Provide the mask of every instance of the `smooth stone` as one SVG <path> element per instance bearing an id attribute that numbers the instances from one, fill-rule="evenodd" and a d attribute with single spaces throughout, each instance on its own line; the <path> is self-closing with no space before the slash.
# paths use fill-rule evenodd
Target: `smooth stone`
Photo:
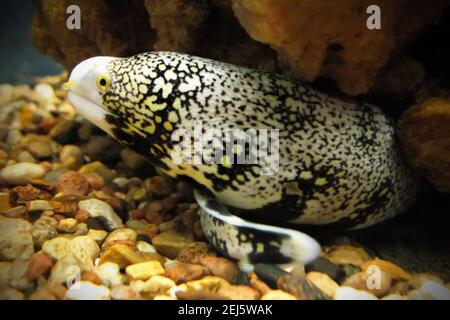
<path id="1" fill-rule="evenodd" d="M 347 287 L 343 286 L 337 289 L 333 298 L 335 300 L 378 300 L 377 297 L 365 291 L 355 289 L 351 287 Z"/>
<path id="2" fill-rule="evenodd" d="M 107 286 L 110 287 L 116 285 L 120 285 L 126 282 L 126 276 L 120 273 L 120 269 L 119 265 L 116 264 L 111 262 L 106 262 L 98 266 L 94 267 L 93 271 L 96 273 L 101 280 L 102 284 Z"/>
<path id="3" fill-rule="evenodd" d="M 423 282 L 420 288 L 412 291 L 407 295 L 412 299 L 419 300 L 450 300 L 450 290 L 444 285 L 438 282 L 428 280 Z"/>
<path id="4" fill-rule="evenodd" d="M 8 210 L 12 208 L 10 201 L 10 197 L 9 193 L 5 192 L 0 192 L 0 213 Z"/>
<path id="5" fill-rule="evenodd" d="M 42 160 L 42 159 L 46 159 L 51 157 L 53 153 L 53 151 L 50 144 L 40 140 L 36 140 L 29 143 L 27 147 L 28 150 L 34 158 Z"/>
<path id="6" fill-rule="evenodd" d="M 87 211 L 92 217 L 100 217 L 104 218 L 104 221 L 110 230 L 113 230 L 124 227 L 122 221 L 118 215 L 117 215 L 109 204 L 101 200 L 95 199 L 84 200 L 79 202 L 79 209 Z"/>
<path id="7" fill-rule="evenodd" d="M 115 171 L 110 169 L 104 165 L 104 164 L 99 161 L 95 161 L 84 165 L 80 168 L 78 172 L 82 174 L 93 173 L 95 173 L 102 177 L 105 183 L 106 184 L 111 186 L 112 182 L 116 176 L 117 175 Z"/>
<path id="8" fill-rule="evenodd" d="M 155 253 L 157 252 L 154 246 L 153 246 L 149 243 L 145 241 L 138 241 L 136 244 L 136 249 L 137 247 L 138 251 L 145 253 Z"/>
<path id="9" fill-rule="evenodd" d="M 91 238 L 97 242 L 99 244 L 101 244 L 108 235 L 108 234 L 106 231 L 102 230 L 90 229 L 86 236 Z"/>
<path id="10" fill-rule="evenodd" d="M 271 290 L 263 295 L 261 298 L 261 300 L 296 300 L 298 299 L 294 296 L 290 294 L 280 290 Z"/>
<path id="11" fill-rule="evenodd" d="M 134 245 L 136 244 L 137 234 L 135 230 L 127 228 L 119 228 L 110 233 L 105 240 L 102 246 L 102 250 L 104 250 L 110 245 L 118 242 L 122 243 L 126 243 L 130 245 Z"/>
<path id="12" fill-rule="evenodd" d="M 125 270 L 126 274 L 133 280 L 146 280 L 155 275 L 160 275 L 164 273 L 164 269 L 159 261 L 149 261 L 148 262 L 144 262 L 127 266 Z"/>
<path id="13" fill-rule="evenodd" d="M 331 298 L 334 296 L 335 292 L 339 287 L 339 285 L 330 277 L 327 274 L 314 271 L 313 271 L 306 273 L 306 280 L 307 280 L 314 285 L 328 296 Z"/>
<path id="14" fill-rule="evenodd" d="M 67 300 L 109 300 L 111 297 L 111 293 L 109 288 L 105 286 L 101 285 L 96 285 L 90 282 L 86 281 L 79 281 L 70 287 L 66 293 L 65 298 Z"/>
<path id="15" fill-rule="evenodd" d="M 53 207 L 48 201 L 44 200 L 33 200 L 29 202 L 28 201 L 27 207 L 28 205 L 28 211 L 40 211 L 53 210 Z"/>
<path id="16" fill-rule="evenodd" d="M 4 182 L 14 185 L 24 185 L 28 183 L 30 179 L 36 179 L 41 178 L 45 175 L 46 171 L 43 167 L 37 164 L 32 163 L 28 162 L 24 162 L 15 164 L 6 167 L 1 170 L 0 175 Z"/>
<path id="17" fill-rule="evenodd" d="M 278 278 L 282 276 L 287 274 L 287 272 L 280 268 L 274 265 L 268 264 L 258 263 L 254 265 L 254 271 L 257 276 L 270 287 L 273 289 L 277 289 L 278 287 L 277 282 Z"/>
<path id="18" fill-rule="evenodd" d="M 171 279 L 161 275 L 154 275 L 149 279 L 145 282 L 145 286 L 140 290 L 144 292 L 159 293 L 165 293 L 177 284 Z"/>
<path id="19" fill-rule="evenodd" d="M 73 255 L 65 255 L 56 262 L 51 271 L 49 279 L 49 283 L 54 284 L 59 284 L 63 283 L 69 286 L 80 279 L 82 271 L 90 271 L 93 267 L 92 264 L 81 260 Z"/>
<path id="20" fill-rule="evenodd" d="M 84 263 L 89 266 L 93 267 L 93 262 L 100 254 L 100 249 L 97 243 L 92 238 L 85 236 L 81 236 L 73 238 L 61 237 L 57 237 L 52 239 L 45 242 L 42 247 L 42 251 L 43 251 L 54 259 L 58 260 L 65 256 L 72 255 L 76 257 Z"/>
<path id="21" fill-rule="evenodd" d="M 0 216 L 0 260 L 30 259 L 34 252 L 34 246 L 31 231 L 32 227 L 31 223 L 25 220 L 4 217 Z"/>
<path id="22" fill-rule="evenodd" d="M 328 259 L 321 257 L 320 257 L 315 260 L 309 264 L 305 266 L 305 270 L 306 272 L 315 271 L 320 272 L 326 274 L 330 277 L 335 281 L 339 283 L 345 277 L 345 273 L 344 269 L 340 266 L 335 264 Z"/>
<path id="23" fill-rule="evenodd" d="M 178 255 L 182 249 L 194 241 L 194 236 L 190 233 L 185 232 L 181 232 L 174 230 L 168 230 L 157 235 L 152 239 L 152 243 L 158 252 L 166 256 L 171 259 L 175 259 Z"/>

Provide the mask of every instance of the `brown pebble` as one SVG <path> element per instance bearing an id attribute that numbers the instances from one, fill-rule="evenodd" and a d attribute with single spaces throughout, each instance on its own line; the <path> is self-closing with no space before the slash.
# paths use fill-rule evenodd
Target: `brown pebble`
<path id="1" fill-rule="evenodd" d="M 210 255 L 210 251 L 208 243 L 204 242 L 194 242 L 181 249 L 180 252 L 177 257 L 177 260 L 188 263 L 200 264 L 202 258 L 208 255 Z"/>
<path id="2" fill-rule="evenodd" d="M 90 186 L 93 190 L 100 190 L 104 187 L 105 183 L 103 178 L 99 175 L 95 173 L 91 172 L 90 172 L 83 174 L 83 175 L 88 182 Z"/>
<path id="3" fill-rule="evenodd" d="M 96 273 L 92 271 L 86 270 L 87 271 L 83 271 L 80 278 L 81 281 L 88 281 L 95 284 L 100 285 L 102 282 L 100 278 Z"/>
<path id="4" fill-rule="evenodd" d="M 170 196 L 168 196 L 160 201 L 162 207 L 162 211 L 165 212 L 167 212 L 175 208 L 177 204 L 178 201 L 176 197 Z"/>
<path id="5" fill-rule="evenodd" d="M 173 280 L 177 284 L 193 280 L 199 279 L 209 274 L 208 269 L 200 265 L 193 264 L 180 262 L 175 262 L 166 267 L 164 274 L 167 277 Z"/>
<path id="6" fill-rule="evenodd" d="M 210 274 L 223 278 L 229 282 L 233 282 L 239 274 L 239 269 L 236 264 L 227 259 L 221 257 L 207 256 L 201 259 L 201 264 L 207 268 Z"/>
<path id="7" fill-rule="evenodd" d="M 271 291 L 273 290 L 268 286 L 268 285 L 258 278 L 256 274 L 252 273 L 251 275 L 250 273 L 250 279 L 249 286 L 258 291 L 261 295 L 262 296 Z"/>
<path id="8" fill-rule="evenodd" d="M 145 218 L 149 223 L 153 224 L 158 225 L 164 222 L 163 216 L 158 212 L 152 211 L 148 211 L 150 212 L 145 212 Z"/>
<path id="9" fill-rule="evenodd" d="M 86 223 L 90 216 L 89 212 L 88 212 L 84 210 L 78 210 L 75 215 L 74 218 L 80 223 Z"/>
<path id="10" fill-rule="evenodd" d="M 61 175 L 58 179 L 57 188 L 58 191 L 64 194 L 71 195 L 77 195 L 84 196 L 89 193 L 90 187 L 87 179 L 81 174 L 75 171 L 67 171 Z"/>
<path id="11" fill-rule="evenodd" d="M 30 280 L 35 280 L 42 276 L 46 274 L 50 271 L 54 264 L 53 260 L 48 255 L 41 251 L 34 254 L 32 256 L 30 260 L 26 274 L 26 277 Z"/>
<path id="12" fill-rule="evenodd" d="M 17 202 L 25 202 L 35 200 L 50 200 L 53 196 L 48 192 L 29 185 L 25 186 L 19 186 L 12 189 L 11 198 Z"/>

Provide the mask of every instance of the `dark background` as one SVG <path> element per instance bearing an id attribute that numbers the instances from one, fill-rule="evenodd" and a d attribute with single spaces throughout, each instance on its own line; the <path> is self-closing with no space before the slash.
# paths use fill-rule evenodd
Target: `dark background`
<path id="1" fill-rule="evenodd" d="M 47 75 L 56 74 L 62 71 L 63 67 L 49 58 L 42 54 L 34 47 L 31 37 L 31 19 L 33 11 L 33 4 L 31 0 L 1 0 L 0 5 L 0 83 L 31 83 L 34 77 Z"/>

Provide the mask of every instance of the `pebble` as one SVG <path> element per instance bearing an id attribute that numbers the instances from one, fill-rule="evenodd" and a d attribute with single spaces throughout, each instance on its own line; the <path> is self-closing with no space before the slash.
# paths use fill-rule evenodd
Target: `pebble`
<path id="1" fill-rule="evenodd" d="M 40 211 L 53 210 L 53 206 L 48 201 L 44 200 L 33 200 L 27 203 L 27 209 L 29 212 L 36 211 Z"/>
<path id="2" fill-rule="evenodd" d="M 57 231 L 56 227 L 58 222 L 54 217 L 45 215 L 43 213 L 40 218 L 33 223 L 31 231 L 32 236 L 35 246 L 41 248 L 45 241 L 53 238 L 57 235 Z"/>
<path id="3" fill-rule="evenodd" d="M 444 284 L 442 280 L 438 277 L 428 273 L 420 273 L 412 276 L 412 278 L 408 281 L 408 285 L 409 285 L 415 288 L 419 288 L 423 283 L 425 281 L 432 281 Z"/>
<path id="4" fill-rule="evenodd" d="M 105 183 L 102 177 L 99 175 L 95 173 L 85 173 L 83 175 L 88 182 L 90 186 L 93 190 L 101 190 L 105 185 Z"/>
<path id="5" fill-rule="evenodd" d="M 107 262 L 113 262 L 117 264 L 123 269 L 129 265 L 147 261 L 157 261 L 161 263 L 165 263 L 165 259 L 156 253 L 144 253 L 140 252 L 134 247 L 125 244 L 117 243 L 107 248 L 102 254 L 100 260 L 100 264 Z"/>
<path id="6" fill-rule="evenodd" d="M 8 284 L 9 280 L 9 274 L 12 263 L 10 262 L 4 261 L 0 261 L 0 288 L 3 287 L 4 287 Z"/>
<path id="7" fill-rule="evenodd" d="M 147 160 L 142 156 L 131 150 L 126 148 L 123 148 L 120 154 L 123 162 L 128 168 L 135 170 L 140 168 L 146 165 L 147 164 Z"/>
<path id="8" fill-rule="evenodd" d="M 89 270 L 87 271 L 83 271 L 81 274 L 80 280 L 83 281 L 88 281 L 95 284 L 100 285 L 102 282 L 99 276 L 94 272 Z"/>
<path id="9" fill-rule="evenodd" d="M 324 292 L 327 296 L 331 298 L 334 296 L 335 292 L 339 287 L 339 285 L 330 277 L 327 274 L 313 271 L 306 273 L 306 280 L 307 280 L 319 289 Z"/>
<path id="10" fill-rule="evenodd" d="M 43 178 L 43 179 L 50 184 L 53 185 L 57 184 L 59 177 L 70 169 L 67 168 L 67 166 L 48 171 Z"/>
<path id="11" fill-rule="evenodd" d="M 0 213 L 1 213 L 8 210 L 12 208 L 10 201 L 10 197 L 9 193 L 5 192 L 0 192 Z"/>
<path id="12" fill-rule="evenodd" d="M 100 249 L 97 243 L 91 238 L 87 236 L 81 236 L 73 238 L 73 239 L 65 237 L 60 236 L 47 241 L 42 245 L 42 250 L 51 257 L 56 260 L 58 260 L 65 256 L 72 255 L 76 257 L 86 265 L 93 267 L 93 260 L 100 256 Z"/>
<path id="13" fill-rule="evenodd" d="M 12 193 L 16 199 L 16 203 L 21 203 L 30 201 L 35 200 L 50 200 L 53 196 L 48 192 L 44 190 L 39 189 L 31 185 L 26 185 L 28 186 L 19 186 L 12 189 Z"/>
<path id="14" fill-rule="evenodd" d="M 157 175 L 146 180 L 145 183 L 146 187 L 150 192 L 158 197 L 162 197 L 167 196 L 171 194 L 174 187 L 169 181 L 167 178 Z"/>
<path id="15" fill-rule="evenodd" d="M 38 288 L 37 291 L 33 292 L 29 297 L 29 300 L 62 300 L 64 297 L 67 291 L 67 289 L 64 285 L 60 284 L 54 284 L 52 285 L 48 284 Z"/>
<path id="16" fill-rule="evenodd" d="M 293 274 L 285 274 L 277 279 L 278 288 L 293 295 L 301 300 L 327 300 L 329 299 L 327 295 L 313 284 L 304 278 Z"/>
<path id="17" fill-rule="evenodd" d="M 53 151 L 49 142 L 50 141 L 44 142 L 46 141 L 37 140 L 29 143 L 27 147 L 28 150 L 34 158 L 41 160 L 50 158 L 52 156 L 53 152 Z"/>
<path id="18" fill-rule="evenodd" d="M 221 277 L 229 282 L 233 282 L 237 277 L 240 271 L 237 265 L 229 260 L 222 257 L 207 256 L 201 259 L 201 264 L 208 269 L 209 273 L 215 276 Z"/>
<path id="19" fill-rule="evenodd" d="M 370 259 L 369 255 L 367 254 L 365 250 L 361 248 L 348 245 L 340 245 L 342 246 L 337 246 L 330 248 L 330 252 L 325 256 L 332 262 L 339 265 L 349 265 L 347 264 L 354 265 L 360 267 L 364 264 L 364 262 Z"/>
<path id="20" fill-rule="evenodd" d="M 371 266 L 375 266 L 387 273 L 394 279 L 409 280 L 411 279 L 411 275 L 406 271 L 402 268 L 389 261 L 378 259 L 373 259 L 375 260 L 371 260 L 367 261 L 361 266 L 362 270 L 368 270 Z"/>
<path id="21" fill-rule="evenodd" d="M 74 218 L 80 223 L 87 223 L 87 222 L 90 217 L 89 213 L 86 211 L 82 210 L 78 210 L 75 215 Z"/>
<path id="22" fill-rule="evenodd" d="M 77 226 L 78 222 L 76 219 L 72 218 L 67 218 L 60 221 L 59 221 L 58 225 L 58 229 L 63 232 L 69 233 L 73 233 L 77 230 Z"/>
<path id="23" fill-rule="evenodd" d="M 61 149 L 59 153 L 59 159 L 62 164 L 63 165 L 68 168 L 76 170 L 77 169 L 82 165 L 83 161 L 83 156 L 82 151 L 78 146 L 74 145 L 66 145 L 61 148 Z"/>
<path id="24" fill-rule="evenodd" d="M 126 277 L 126 276 L 120 273 L 120 269 L 119 265 L 116 264 L 111 262 L 106 262 L 104 263 L 99 265 L 95 267 L 94 267 L 93 271 L 97 274 L 100 279 L 102 284 L 109 287 L 116 285 L 120 285 L 124 283 L 125 283 Z"/>
<path id="25" fill-rule="evenodd" d="M 150 278 L 150 277 L 154 275 L 162 274 L 164 273 L 164 269 L 159 261 L 149 261 L 148 262 L 144 262 L 127 266 L 125 270 L 126 274 L 133 280 L 146 280 Z"/>
<path id="26" fill-rule="evenodd" d="M 31 261 L 27 260 L 18 259 L 13 261 L 9 270 L 9 280 L 8 285 L 13 288 L 24 291 L 32 290 L 34 286 L 32 282 L 27 278 L 26 274 L 29 267 L 30 262 Z"/>
<path id="27" fill-rule="evenodd" d="M 335 292 L 335 294 L 333 298 L 335 300 L 377 300 L 377 297 L 370 293 L 362 290 L 358 290 L 351 287 L 340 286 Z"/>
<path id="28" fill-rule="evenodd" d="M 156 248 L 149 243 L 144 241 L 139 241 L 136 243 L 136 247 L 140 252 L 145 253 L 156 253 Z"/>
<path id="29" fill-rule="evenodd" d="M 78 124 L 73 120 L 62 120 L 57 123 L 51 130 L 48 135 L 51 138 L 60 144 L 67 144 L 71 143 L 76 140 L 77 132 L 76 133 Z"/>
<path id="30" fill-rule="evenodd" d="M 107 236 L 108 234 L 106 231 L 102 230 L 100 230 L 90 229 L 88 233 L 86 235 L 94 240 L 99 244 L 101 244 Z"/>
<path id="31" fill-rule="evenodd" d="M 79 281 L 70 287 L 66 293 L 65 299 L 70 300 L 109 300 L 111 297 L 111 293 L 109 288 L 105 286 L 100 285 L 96 285 L 90 282 L 86 281 Z"/>
<path id="32" fill-rule="evenodd" d="M 16 158 L 17 161 L 20 162 L 27 162 L 36 163 L 37 161 L 29 151 L 25 150 L 24 150 L 20 152 Z"/>
<path id="33" fill-rule="evenodd" d="M 23 300 L 25 299 L 25 295 L 20 291 L 16 289 L 5 287 L 7 288 L 2 288 L 2 290 L 0 290 L 0 300 Z"/>
<path id="34" fill-rule="evenodd" d="M 17 219 L 4 217 L 0 216 L 0 260 L 30 259 L 34 252 L 34 246 L 31 232 L 32 224 L 23 219 Z"/>
<path id="35" fill-rule="evenodd" d="M 277 282 L 278 278 L 288 273 L 275 265 L 268 264 L 258 263 L 254 265 L 254 270 L 255 274 L 271 288 L 273 289 L 277 289 Z"/>
<path id="36" fill-rule="evenodd" d="M 271 290 L 263 295 L 262 294 L 261 300 L 296 300 L 298 299 L 294 296 L 281 290 Z"/>
<path id="37" fill-rule="evenodd" d="M 36 280 L 40 277 L 49 273 L 54 264 L 53 260 L 46 254 L 43 252 L 39 252 L 34 254 L 33 255 L 28 266 L 28 269 L 26 273 L 26 277 L 30 280 Z"/>
<path id="38" fill-rule="evenodd" d="M 422 284 L 419 289 L 412 290 L 408 294 L 408 298 L 416 300 L 450 300 L 450 290 L 446 286 L 441 283 L 429 280 L 425 280 Z"/>
<path id="39" fill-rule="evenodd" d="M 4 182 L 9 184 L 16 185 L 24 185 L 28 183 L 29 179 L 37 178 L 41 178 L 45 175 L 46 171 L 43 167 L 37 164 L 29 162 L 23 162 L 15 164 L 6 167 L 1 170 L 0 176 Z"/>
<path id="40" fill-rule="evenodd" d="M 116 285 L 111 288 L 111 298 L 114 300 L 133 300 L 138 298 L 139 297 L 137 293 L 130 286 L 124 285 Z"/>
<path id="41" fill-rule="evenodd" d="M 102 163 L 98 161 L 94 161 L 84 165 L 80 168 L 78 172 L 84 175 L 88 173 L 94 173 L 98 175 L 103 179 L 105 184 L 108 185 L 112 184 L 112 182 L 116 176 L 116 171 L 112 170 L 107 167 Z"/>
<path id="42" fill-rule="evenodd" d="M 208 243 L 204 242 L 192 242 L 180 250 L 180 251 L 177 257 L 177 260 L 188 263 L 200 263 L 201 259 L 202 258 L 206 256 L 211 254 L 211 252 Z"/>
<path id="43" fill-rule="evenodd" d="M 305 270 L 306 272 L 315 271 L 320 272 L 326 274 L 335 281 L 339 283 L 345 277 L 345 273 L 344 269 L 340 266 L 336 264 L 335 264 L 328 259 L 321 257 L 319 257 L 311 263 L 305 266 Z"/>
<path id="44" fill-rule="evenodd" d="M 114 230 L 123 227 L 123 223 L 119 216 L 117 215 L 109 204 L 101 200 L 95 199 L 84 200 L 79 202 L 79 209 L 86 211 L 90 214 L 91 217 L 102 217 L 110 230 Z"/>
<path id="45" fill-rule="evenodd" d="M 59 176 L 57 186 L 56 185 L 58 192 L 67 195 L 75 195 L 84 196 L 88 194 L 90 190 L 89 184 L 86 178 L 81 174 L 75 171 L 68 171 Z"/>
<path id="46" fill-rule="evenodd" d="M 187 232 L 182 232 L 174 230 L 170 230 L 161 233 L 152 238 L 152 243 L 158 252 L 166 256 L 171 259 L 176 258 L 182 249 L 191 243 L 194 242 L 194 238 L 192 234 Z"/>
<path id="47" fill-rule="evenodd" d="M 200 265 L 186 263 L 180 262 L 176 262 L 167 266 L 164 272 L 164 276 L 165 276 L 173 280 L 177 284 L 198 279 L 199 279 L 209 274 L 208 269 Z"/>
<path id="48" fill-rule="evenodd" d="M 249 281 L 249 285 L 260 293 L 262 296 L 271 291 L 272 289 L 266 284 L 257 277 L 255 273 L 251 273 Z"/>
<path id="49" fill-rule="evenodd" d="M 51 270 L 49 281 L 50 284 L 72 284 L 81 278 L 81 274 L 83 271 L 92 270 L 92 264 L 81 260 L 73 255 L 65 255 L 57 261 Z"/>
<path id="50" fill-rule="evenodd" d="M 378 273 L 370 273 L 365 271 L 357 273 L 351 276 L 345 280 L 342 284 L 343 286 L 352 287 L 359 290 L 364 290 L 371 293 L 377 297 L 381 297 L 387 294 L 390 290 L 392 281 L 390 276 L 387 272 L 381 271 Z"/>
<path id="51" fill-rule="evenodd" d="M 141 290 L 141 291 L 151 293 L 156 293 L 163 294 L 173 287 L 177 284 L 171 279 L 167 277 L 160 275 L 154 275 L 147 280 Z"/>
<path id="52" fill-rule="evenodd" d="M 104 250 L 109 246 L 116 243 L 120 243 L 127 244 L 133 246 L 136 244 L 137 234 L 133 229 L 125 228 L 119 228 L 110 233 L 105 240 L 102 246 L 102 250 Z"/>

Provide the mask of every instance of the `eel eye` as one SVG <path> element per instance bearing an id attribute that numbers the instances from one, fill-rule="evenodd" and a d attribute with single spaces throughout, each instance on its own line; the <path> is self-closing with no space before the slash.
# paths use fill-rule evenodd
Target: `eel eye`
<path id="1" fill-rule="evenodd" d="M 102 74 L 104 75 L 100 75 L 97 79 L 97 84 L 98 88 L 102 91 L 107 91 L 110 85 L 110 78 L 106 75 Z"/>

